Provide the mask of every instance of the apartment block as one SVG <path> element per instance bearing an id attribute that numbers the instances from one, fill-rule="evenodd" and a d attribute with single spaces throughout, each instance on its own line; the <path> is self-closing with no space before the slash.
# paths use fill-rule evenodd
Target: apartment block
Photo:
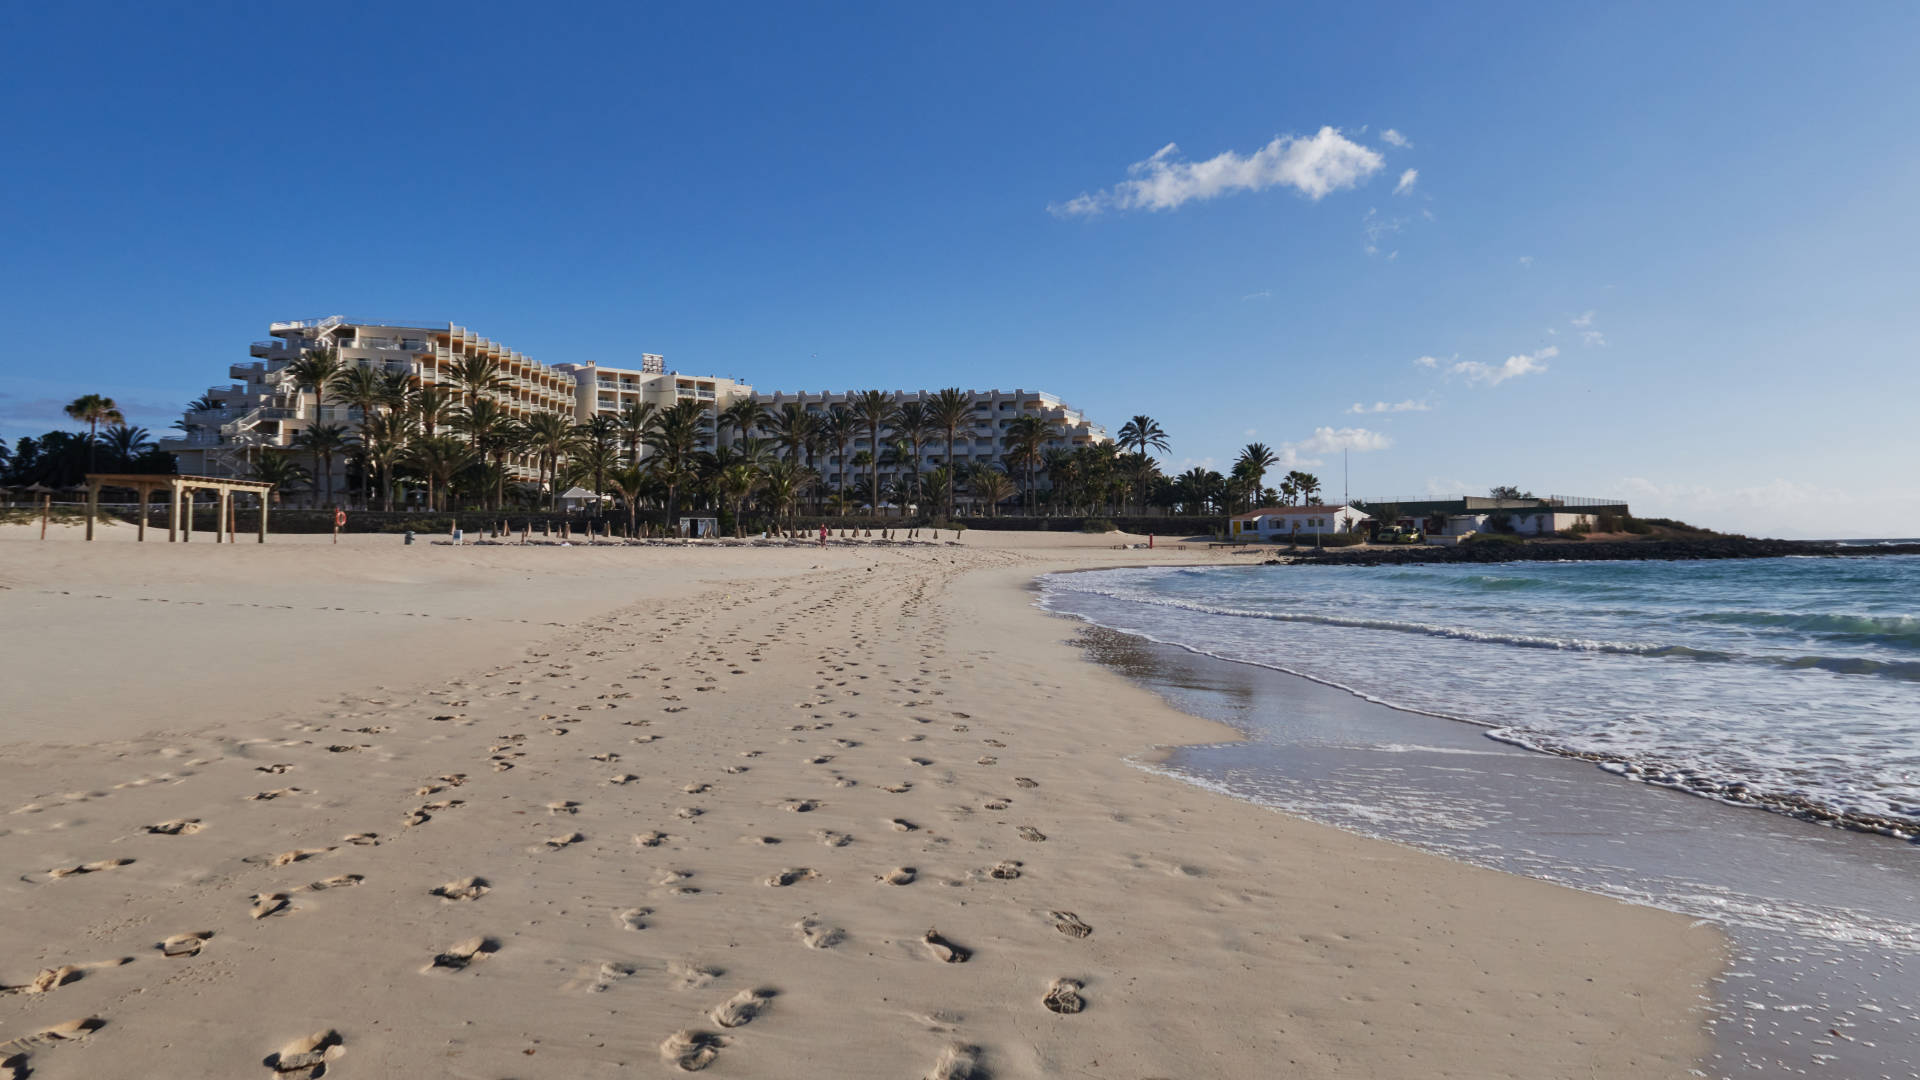
<path id="1" fill-rule="evenodd" d="M 951 459 L 956 467 L 1004 464 L 1009 450 L 1005 432 L 1012 419 L 1022 415 L 1039 415 L 1051 420 L 1058 435 L 1044 444 L 1044 449 L 1070 449 L 1111 441 L 1107 431 L 1056 396 L 1043 391 L 1016 389 L 1012 391 L 994 390 L 971 391 L 972 423 L 957 430 Z M 813 414 L 824 414 L 835 408 L 844 408 L 863 391 L 755 393 L 754 397 L 770 410 L 777 411 L 793 403 Z M 830 450 L 817 464 L 830 481 L 861 451 L 874 452 L 864 428 L 848 445 L 846 463 Z M 943 430 L 922 443 L 920 468 L 922 472 L 946 463 L 948 454 Z M 890 391 L 896 406 L 912 400 L 928 404 L 938 392 L 921 391 Z M 905 462 L 881 467 L 882 477 L 891 477 L 905 470 Z M 894 440 L 888 429 L 882 428 L 880 454 Z"/>
<path id="2" fill-rule="evenodd" d="M 562 364 L 556 366 L 574 377 L 576 412 L 582 422 L 597 414 L 617 416 L 631 406 L 651 404 L 661 410 L 680 402 L 694 399 L 718 413 L 736 400 L 753 396 L 752 386 L 729 378 L 689 375 L 666 369 L 664 358 L 657 354 L 642 354 L 640 368 L 620 368 L 597 364 Z M 717 424 L 709 427 L 705 449 L 714 449 Z"/>

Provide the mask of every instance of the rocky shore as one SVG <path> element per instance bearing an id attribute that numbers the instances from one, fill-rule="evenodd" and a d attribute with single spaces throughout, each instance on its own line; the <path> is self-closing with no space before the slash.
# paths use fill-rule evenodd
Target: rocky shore
<path id="1" fill-rule="evenodd" d="M 1366 547 L 1320 549 L 1279 549 L 1279 562 L 1372 566 L 1424 563 L 1481 563 L 1527 561 L 1593 561 L 1738 559 L 1800 556 L 1920 555 L 1920 544 L 1873 546 L 1845 546 L 1829 543 L 1725 537 L 1623 541 L 1591 541 L 1483 542 L 1446 546 Z"/>

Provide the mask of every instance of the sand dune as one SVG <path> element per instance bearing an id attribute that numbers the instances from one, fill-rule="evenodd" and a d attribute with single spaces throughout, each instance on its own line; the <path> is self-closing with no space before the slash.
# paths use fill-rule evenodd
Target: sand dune
<path id="1" fill-rule="evenodd" d="M 973 533 L 959 546 L 705 550 L 400 546 L 395 537 L 283 538 L 264 546 L 45 543 L 0 536 L 9 710 L 0 730 L 0 1023 L 0 1059 L 37 1077 L 270 1076 L 612 1077 L 698 1070 L 736 1077 L 1183 1077 L 1682 1076 L 1706 1045 L 1695 1005 L 1720 949 L 1715 935 L 1673 916 L 1464 866 L 1310 825 L 1140 771 L 1125 760 L 1155 745 L 1230 737 L 1077 657 L 1070 625 L 1032 610 L 1025 585 L 1047 567 L 1208 557 L 1190 550 L 1112 551 L 1113 537 Z"/>

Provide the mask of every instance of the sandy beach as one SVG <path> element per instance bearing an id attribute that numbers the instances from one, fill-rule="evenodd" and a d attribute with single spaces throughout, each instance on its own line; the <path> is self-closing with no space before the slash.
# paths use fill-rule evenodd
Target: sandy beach
<path id="1" fill-rule="evenodd" d="M 1186 545 L 1117 550 L 1130 537 L 971 532 L 958 544 L 714 548 L 403 546 L 397 536 L 275 537 L 266 545 L 127 543 L 128 527 L 87 546 L 73 529 L 0 531 L 0 594 L 8 707 L 0 738 L 0 1076 L 584 1078 L 704 1071 L 720 1077 L 1684 1077 L 1708 1047 L 1699 1004 L 1724 952 L 1718 933 L 1686 919 L 1320 827 L 1139 769 L 1159 747 L 1234 739 L 1231 729 L 1178 712 L 1071 646 L 1076 626 L 1032 607 L 1031 581 L 1054 569 L 1248 558 Z"/>

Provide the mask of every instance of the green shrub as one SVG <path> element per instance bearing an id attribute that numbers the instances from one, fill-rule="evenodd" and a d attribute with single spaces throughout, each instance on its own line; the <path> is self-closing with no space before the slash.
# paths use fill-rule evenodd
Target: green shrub
<path id="1" fill-rule="evenodd" d="M 1461 543 L 1487 545 L 1518 545 L 1523 543 L 1522 539 L 1515 535 L 1499 533 L 1479 532 L 1464 539 Z"/>
<path id="2" fill-rule="evenodd" d="M 1102 518 L 1087 518 L 1082 523 L 1080 532 L 1092 534 L 1105 533 L 1117 531 L 1117 528 L 1112 521 Z"/>

